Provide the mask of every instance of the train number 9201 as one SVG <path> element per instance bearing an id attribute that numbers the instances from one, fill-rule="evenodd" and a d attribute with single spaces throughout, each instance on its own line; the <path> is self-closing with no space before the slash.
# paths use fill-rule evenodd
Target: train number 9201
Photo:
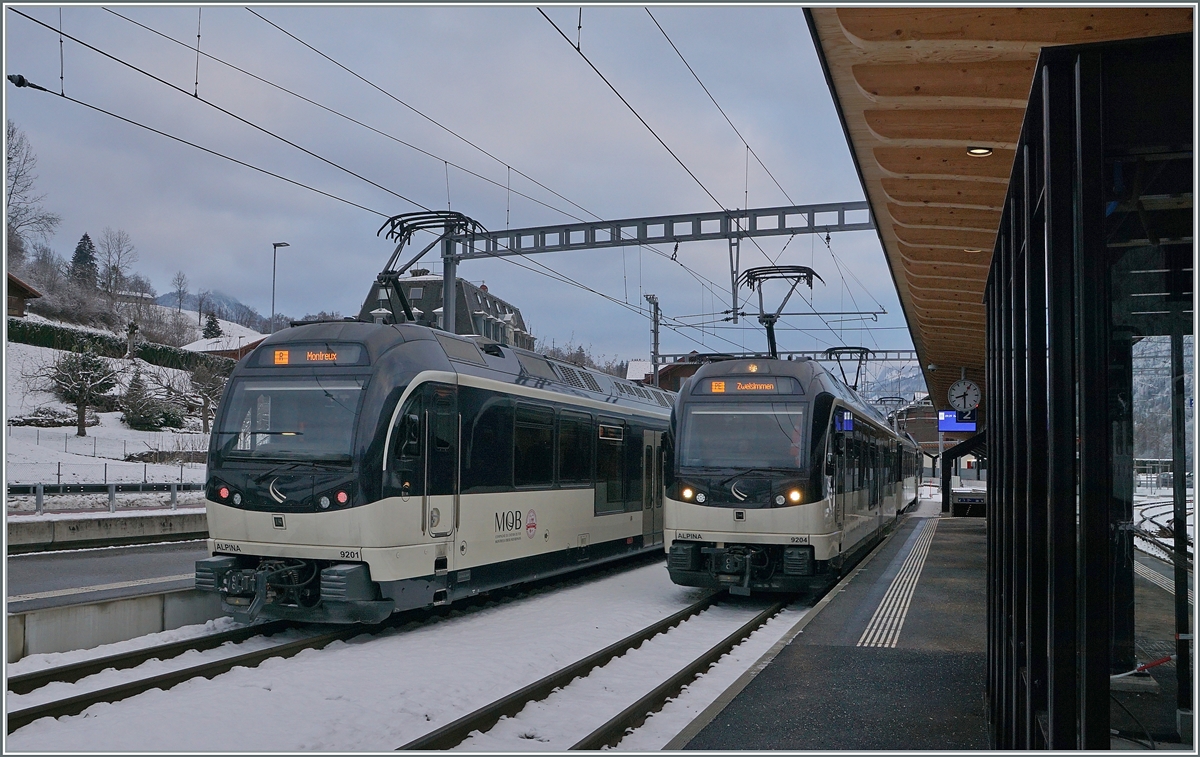
<path id="1" fill-rule="evenodd" d="M 361 560 L 361 550 L 340 550 L 339 554 L 341 559 Z"/>

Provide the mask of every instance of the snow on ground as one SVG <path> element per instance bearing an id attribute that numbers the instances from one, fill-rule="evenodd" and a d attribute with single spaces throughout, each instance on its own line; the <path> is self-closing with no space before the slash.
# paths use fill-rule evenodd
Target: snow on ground
<path id="1" fill-rule="evenodd" d="M 79 715 L 56 720 L 42 719 L 8 735 L 7 748 L 14 751 L 389 751 L 604 647 L 698 599 L 702 591 L 673 585 L 659 563 L 480 608 L 453 611 L 448 617 L 299 653 L 294 658 L 269 660 L 255 669 L 239 668 L 211 680 L 195 679 L 167 691 L 153 690 L 115 704 L 96 705 Z M 632 702 L 640 693 L 609 700 L 606 689 L 650 688 L 670 669 L 678 669 L 697 656 L 701 647 L 723 637 L 754 614 L 760 605 L 748 602 L 713 608 L 685 626 L 649 642 L 631 656 L 565 688 L 543 704 L 556 709 L 550 719 L 563 729 L 574 723 L 576 739 Z M 802 617 L 801 611 L 787 611 L 714 668 L 629 739 L 621 748 L 659 748 Z M 564 733 L 546 742 L 524 737 L 522 715 L 498 725 L 492 742 L 468 748 L 525 751 L 536 748 L 566 749 L 572 743 Z M 110 681 L 141 676 L 141 672 L 115 671 Z"/>
<path id="2" fill-rule="evenodd" d="M 28 426 L 6 426 L 4 430 L 7 483 L 60 483 L 76 483 L 133 482 L 145 480 L 160 482 L 180 481 L 180 465 L 123 462 L 126 455 L 154 450 L 173 451 L 207 450 L 208 436 L 197 432 L 166 429 L 156 432 L 138 431 L 128 428 L 122 421 L 120 412 L 98 413 L 100 425 L 87 427 L 87 437 L 76 437 L 74 427 L 39 428 Z M 5 367 L 5 405 L 7 417 L 25 416 L 42 407 L 73 412 L 73 408 L 40 388 L 34 374 L 54 360 L 62 351 L 30 345 L 8 343 Z M 130 366 L 122 381 L 131 379 L 135 364 L 145 372 L 154 371 L 183 386 L 187 385 L 187 372 L 150 365 L 140 360 L 130 361 L 109 359 Z M 183 481 L 203 481 L 204 465 L 188 464 L 182 469 Z"/>
<path id="3" fill-rule="evenodd" d="M 43 513 L 37 516 L 35 496 L 8 496 L 7 511 L 8 516 L 29 521 L 54 520 L 78 520 L 136 516 L 153 517 L 205 513 L 204 491 L 177 491 L 176 509 L 170 509 L 170 492 L 118 493 L 116 499 L 117 512 L 109 514 L 107 494 L 83 495 L 45 495 Z"/>
<path id="4" fill-rule="evenodd" d="M 210 650 L 190 650 L 180 655 L 163 660 L 152 659 L 133 669 L 122 670 L 108 669 L 74 683 L 55 682 L 25 694 L 6 693 L 7 712 L 35 706 L 137 680 L 180 670 L 198 665 L 244 654 L 319 635 L 323 631 L 315 629 L 292 629 L 267 637 L 257 636 L 240 643 L 227 642 L 221 646 Z M 115 654 L 212 634 L 241 627 L 229 619 L 224 618 L 199 625 L 186 627 L 190 633 L 177 634 L 162 632 L 132 641 L 155 637 L 154 641 L 111 652 Z M 26 672 L 42 670 L 69 663 L 60 662 L 38 666 L 29 665 Z M 9 675 L 15 675 L 15 664 L 9 667 Z M 71 653 L 59 653 L 60 658 Z"/>

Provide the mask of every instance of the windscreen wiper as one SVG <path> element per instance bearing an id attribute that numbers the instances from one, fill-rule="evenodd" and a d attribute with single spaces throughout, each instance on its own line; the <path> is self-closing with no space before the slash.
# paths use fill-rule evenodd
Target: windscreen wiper
<path id="1" fill-rule="evenodd" d="M 717 486 L 722 486 L 733 479 L 751 472 L 759 471 L 764 472 L 799 473 L 799 468 L 779 467 L 751 467 L 743 469 L 719 482 Z"/>

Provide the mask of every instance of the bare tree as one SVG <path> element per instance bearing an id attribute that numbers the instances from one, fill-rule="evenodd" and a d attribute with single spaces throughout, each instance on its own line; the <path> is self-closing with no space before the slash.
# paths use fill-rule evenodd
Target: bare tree
<path id="1" fill-rule="evenodd" d="M 211 291 L 207 289 L 202 289 L 197 291 L 197 310 L 198 314 L 197 323 L 198 327 L 202 325 L 202 320 L 204 312 L 204 305 L 211 297 Z"/>
<path id="2" fill-rule="evenodd" d="M 173 277 L 172 282 L 173 292 L 177 301 L 177 309 L 181 314 L 183 302 L 187 298 L 189 281 L 187 277 L 181 269 Z"/>
<path id="3" fill-rule="evenodd" d="M 200 398 L 201 406 L 202 432 L 206 434 L 209 433 L 210 414 L 220 399 L 225 387 L 227 376 L 213 369 L 206 364 L 202 364 L 191 375 L 191 387 L 195 395 Z"/>
<path id="4" fill-rule="evenodd" d="M 44 209 L 41 204 L 46 196 L 35 194 L 37 158 L 24 133 L 10 120 L 6 121 L 6 186 L 5 209 L 8 234 L 30 244 L 34 239 L 47 240 L 61 221 L 60 216 Z"/>
<path id="5" fill-rule="evenodd" d="M 79 350 L 63 354 L 46 367 L 40 376 L 50 384 L 52 391 L 64 401 L 76 406 L 77 436 L 86 436 L 86 411 L 99 397 L 115 387 L 124 369 L 120 364 L 97 355 L 89 345 Z"/>
<path id="6" fill-rule="evenodd" d="M 108 297 L 110 302 L 114 302 L 118 293 L 126 289 L 129 278 L 132 272 L 132 265 L 140 258 L 129 234 L 123 230 L 106 227 L 99 238 L 100 287 Z"/>

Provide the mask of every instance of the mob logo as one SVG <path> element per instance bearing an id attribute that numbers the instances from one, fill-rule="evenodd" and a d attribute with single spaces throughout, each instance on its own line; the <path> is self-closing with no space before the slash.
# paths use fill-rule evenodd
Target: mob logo
<path id="1" fill-rule="evenodd" d="M 519 510 L 509 510 L 495 513 L 495 527 L 497 533 L 505 533 L 521 531 L 524 527 L 524 513 Z"/>

